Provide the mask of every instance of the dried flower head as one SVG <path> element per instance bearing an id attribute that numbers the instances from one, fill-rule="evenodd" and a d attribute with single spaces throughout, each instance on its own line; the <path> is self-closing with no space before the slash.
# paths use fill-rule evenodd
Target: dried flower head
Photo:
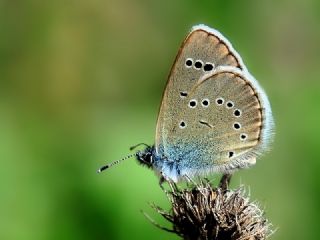
<path id="1" fill-rule="evenodd" d="M 173 224 L 173 229 L 160 228 L 174 233 L 180 236 L 184 239 L 200 240 L 204 239 L 243 240 L 249 240 L 266 239 L 272 232 L 271 225 L 264 217 L 263 211 L 254 203 L 249 200 L 245 195 L 243 186 L 234 191 L 228 190 L 220 185 L 219 187 L 213 188 L 208 181 L 202 181 L 190 189 L 181 190 L 173 183 L 169 183 L 171 191 L 166 192 L 169 199 L 173 207 L 170 212 L 165 211 L 161 208 L 154 205 L 152 207 L 166 219 Z M 159 225 L 155 223 L 159 228 Z"/>

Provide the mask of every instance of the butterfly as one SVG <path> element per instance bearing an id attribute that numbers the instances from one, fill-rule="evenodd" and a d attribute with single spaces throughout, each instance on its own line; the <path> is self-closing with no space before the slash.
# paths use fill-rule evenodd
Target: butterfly
<path id="1" fill-rule="evenodd" d="M 211 173 L 231 173 L 238 169 L 250 167 L 256 163 L 256 158 L 267 150 L 272 139 L 274 124 L 270 104 L 266 94 L 255 79 L 249 72 L 239 55 L 228 40 L 218 31 L 202 24 L 193 27 L 183 42 L 179 50 L 170 72 L 162 100 L 156 127 L 155 144 L 151 146 L 145 144 L 145 149 L 100 168 L 100 172 L 123 160 L 135 156 L 139 163 L 152 169 L 159 175 L 161 181 L 165 180 L 178 182 L 186 177 L 206 176 Z"/>

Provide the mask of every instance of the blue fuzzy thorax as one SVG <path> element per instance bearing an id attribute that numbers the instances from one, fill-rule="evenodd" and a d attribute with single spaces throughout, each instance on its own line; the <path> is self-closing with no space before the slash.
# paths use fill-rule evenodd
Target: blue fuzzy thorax
<path id="1" fill-rule="evenodd" d="M 176 183 L 180 177 L 181 179 L 181 174 L 179 161 L 173 161 L 173 159 L 169 159 L 165 156 L 161 156 L 157 154 L 154 146 L 147 146 L 143 151 L 139 151 L 137 152 L 136 157 L 139 163 L 143 165 L 153 169 L 162 178 L 169 180 L 169 179 L 175 181 Z"/>
<path id="2" fill-rule="evenodd" d="M 182 151 L 181 146 L 177 145 L 178 146 L 167 149 L 169 156 L 162 154 L 157 153 L 154 146 L 148 146 L 142 151 L 137 152 L 136 157 L 139 163 L 152 169 L 159 175 L 166 180 L 172 180 L 175 182 L 179 181 L 183 176 L 188 175 L 189 169 L 197 169 L 197 164 L 194 164 L 198 159 L 202 155 L 198 153 L 198 151 L 194 149 L 191 151 L 185 151 L 187 150 Z M 159 148 L 159 152 L 163 152 L 161 146 Z M 190 159 L 196 159 L 196 161 L 190 161 Z"/>

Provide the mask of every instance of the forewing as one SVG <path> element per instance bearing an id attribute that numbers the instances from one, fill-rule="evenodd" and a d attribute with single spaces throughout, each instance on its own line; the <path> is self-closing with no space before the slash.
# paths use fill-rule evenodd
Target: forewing
<path id="1" fill-rule="evenodd" d="M 155 147 L 158 154 L 162 154 L 163 147 L 170 136 L 172 127 L 175 123 L 176 119 L 184 105 L 186 99 L 190 93 L 191 90 L 200 78 L 209 73 L 215 71 L 216 68 L 220 66 L 231 66 L 242 70 L 246 69 L 239 55 L 233 48 L 227 39 L 224 38 L 219 32 L 204 25 L 199 25 L 194 28 L 184 41 L 178 53 L 170 73 L 165 91 L 163 95 L 162 103 L 160 109 L 157 124 Z"/>

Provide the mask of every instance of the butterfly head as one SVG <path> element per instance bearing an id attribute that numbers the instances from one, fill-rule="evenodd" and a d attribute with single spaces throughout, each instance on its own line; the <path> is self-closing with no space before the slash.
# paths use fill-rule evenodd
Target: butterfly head
<path id="1" fill-rule="evenodd" d="M 136 158 L 140 164 L 147 166 L 148 168 L 152 168 L 154 163 L 154 146 L 150 146 L 146 144 L 142 143 L 140 143 L 130 148 L 130 150 L 132 150 L 139 146 L 143 145 L 147 147 L 144 150 L 140 151 L 140 150 L 123 158 L 110 163 L 103 166 L 98 169 L 97 172 L 99 173 L 108 169 L 113 166 L 118 164 L 123 161 L 129 159 L 133 157 L 137 157 Z"/>
<path id="2" fill-rule="evenodd" d="M 145 166 L 149 168 L 152 168 L 154 163 L 154 153 L 155 149 L 154 146 L 145 146 L 147 147 L 143 150 L 136 153 L 136 158 L 137 160 L 140 164 Z"/>

